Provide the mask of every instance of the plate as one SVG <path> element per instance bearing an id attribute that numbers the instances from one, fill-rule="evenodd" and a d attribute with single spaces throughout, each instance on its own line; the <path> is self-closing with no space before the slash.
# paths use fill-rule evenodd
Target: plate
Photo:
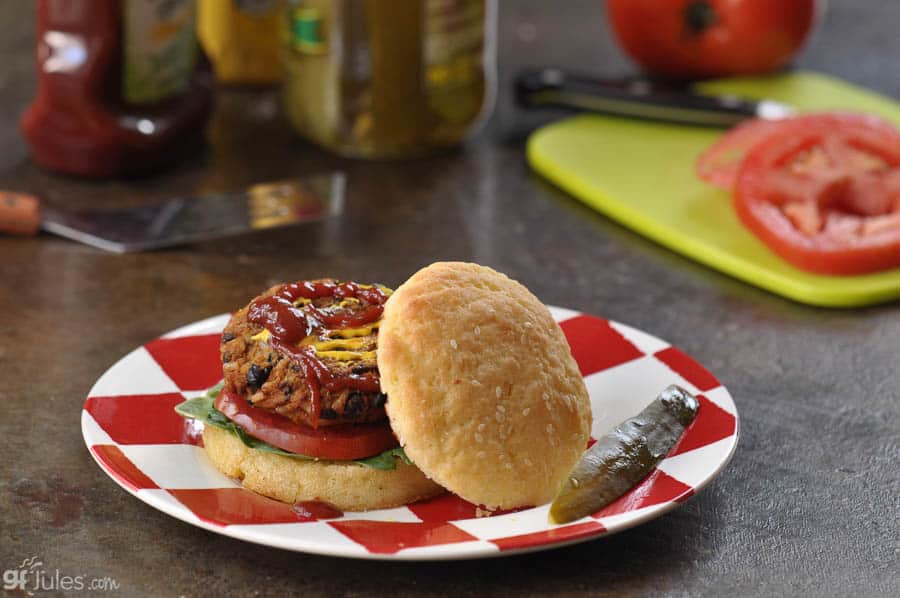
<path id="1" fill-rule="evenodd" d="M 562 526 L 547 523 L 548 505 L 487 517 L 476 517 L 476 506 L 450 494 L 399 508 L 347 514 L 337 519 L 319 520 L 298 515 L 288 505 L 251 493 L 213 467 L 202 448 L 202 424 L 179 417 L 172 409 L 186 398 L 196 397 L 220 380 L 219 338 L 230 314 L 209 318 L 175 330 L 127 354 L 100 377 L 91 390 L 82 411 L 82 431 L 86 445 L 101 469 L 127 491 L 156 509 L 198 527 L 235 538 L 284 549 L 333 556 L 390 560 L 441 560 L 493 557 L 563 546 L 615 533 L 662 515 L 697 493 L 724 468 L 736 448 L 739 425 L 736 408 L 727 389 L 699 363 L 667 342 L 623 324 L 553 306 L 551 312 L 563 328 L 590 393 L 594 419 L 592 434 L 596 438 L 644 408 L 667 384 L 678 384 L 697 394 L 701 404 L 698 416 L 679 442 L 652 473 L 628 493 L 596 514 Z"/>

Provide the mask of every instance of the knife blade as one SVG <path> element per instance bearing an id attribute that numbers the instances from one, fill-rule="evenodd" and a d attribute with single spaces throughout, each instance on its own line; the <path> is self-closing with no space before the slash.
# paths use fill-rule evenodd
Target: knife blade
<path id="1" fill-rule="evenodd" d="M 111 252 L 120 253 L 149 250 L 234 235 L 252 231 L 290 226 L 336 217 L 342 213 L 346 177 L 341 173 L 328 173 L 308 177 L 256 184 L 242 191 L 231 193 L 217 193 L 196 197 L 173 198 L 162 202 L 127 208 L 95 210 L 73 210 L 55 207 L 41 207 L 34 196 L 18 193 L 0 192 L 0 230 L 15 234 L 34 234 L 40 229 Z"/>
<path id="2" fill-rule="evenodd" d="M 514 83 L 516 102 L 524 108 L 552 107 L 597 112 L 611 115 L 703 126 L 728 127 L 750 118 L 776 120 L 790 117 L 795 111 L 791 106 L 772 100 L 757 100 L 731 95 L 707 95 L 694 92 L 687 88 L 642 78 L 602 79 L 555 68 L 544 68 L 524 71 L 517 76 Z"/>

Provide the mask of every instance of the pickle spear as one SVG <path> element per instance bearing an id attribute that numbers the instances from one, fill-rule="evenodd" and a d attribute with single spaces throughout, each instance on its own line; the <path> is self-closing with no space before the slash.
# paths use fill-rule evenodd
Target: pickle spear
<path id="1" fill-rule="evenodd" d="M 681 387 L 670 385 L 639 414 L 625 421 L 600 439 L 584 453 L 550 507 L 549 523 L 564 523 L 576 520 L 596 512 L 623 495 L 650 473 L 672 448 L 695 417 L 700 405 L 695 397 Z"/>

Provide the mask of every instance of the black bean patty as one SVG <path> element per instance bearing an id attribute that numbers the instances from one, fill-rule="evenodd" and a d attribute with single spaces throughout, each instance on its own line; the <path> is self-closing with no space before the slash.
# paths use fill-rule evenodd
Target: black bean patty
<path id="1" fill-rule="evenodd" d="M 264 331 L 263 327 L 248 320 L 248 311 L 252 302 L 235 313 L 223 331 L 221 349 L 226 390 L 245 398 L 254 406 L 283 416 L 297 423 L 319 427 L 339 424 L 376 422 L 386 418 L 384 407 L 386 396 L 381 393 L 361 392 L 350 389 L 334 392 L 321 388 L 321 409 L 317 423 L 314 416 L 313 398 L 303 365 L 276 349 L 269 339 L 252 338 Z M 374 357 L 346 360 L 338 360 L 323 356 L 319 359 L 327 366 L 332 375 L 339 377 L 351 374 L 377 373 L 377 364 Z M 354 311 L 364 308 L 363 303 L 351 301 L 339 308 L 340 299 L 330 298 L 315 299 L 312 304 L 323 310 L 339 309 Z M 360 347 L 354 350 L 362 352 L 374 351 L 377 345 L 377 329 L 361 339 Z M 282 286 L 277 284 L 259 297 L 274 295 Z"/>

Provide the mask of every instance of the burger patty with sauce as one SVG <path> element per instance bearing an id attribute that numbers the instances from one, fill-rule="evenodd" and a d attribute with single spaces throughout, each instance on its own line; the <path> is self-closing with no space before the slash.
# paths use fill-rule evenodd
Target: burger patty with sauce
<path id="1" fill-rule="evenodd" d="M 220 347 L 226 391 L 245 398 L 252 406 L 283 416 L 294 422 L 315 428 L 354 423 L 370 423 L 384 420 L 386 396 L 381 392 L 375 353 L 382 305 L 391 292 L 387 287 L 339 283 L 332 278 L 273 286 L 234 314 L 224 330 Z"/>

